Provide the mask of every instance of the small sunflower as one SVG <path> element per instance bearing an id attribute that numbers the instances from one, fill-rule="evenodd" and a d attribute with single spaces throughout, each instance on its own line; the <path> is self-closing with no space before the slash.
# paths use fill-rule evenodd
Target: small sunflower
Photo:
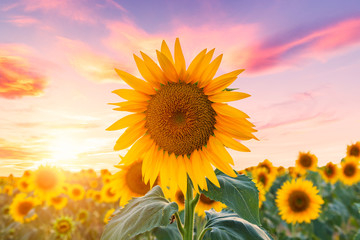
<path id="1" fill-rule="evenodd" d="M 2 194 L 3 193 L 9 196 L 12 196 L 14 188 L 12 187 L 14 186 L 9 185 L 5 185 L 2 190 Z"/>
<path id="2" fill-rule="evenodd" d="M 300 172 L 304 173 L 308 170 L 316 171 L 317 167 L 317 163 L 318 161 L 317 157 L 309 152 L 305 153 L 306 152 L 300 152 L 297 160 L 296 161 L 296 166 L 300 171 Z"/>
<path id="3" fill-rule="evenodd" d="M 256 182 L 260 182 L 263 186 L 266 192 L 267 191 L 271 188 L 273 182 L 274 182 L 276 175 L 272 175 L 268 173 L 267 169 L 260 167 L 262 168 L 257 168 L 252 171 L 252 179 Z"/>
<path id="4" fill-rule="evenodd" d="M 359 141 L 354 144 L 350 145 L 347 146 L 347 156 L 351 156 L 360 158 L 360 141 Z"/>
<path id="5" fill-rule="evenodd" d="M 33 173 L 31 170 L 25 170 L 22 177 L 25 178 L 31 178 L 31 177 Z"/>
<path id="6" fill-rule="evenodd" d="M 118 130 L 127 128 L 117 141 L 113 149 L 117 151 L 132 146 L 120 163 L 126 165 L 136 162 L 139 158 L 143 158 L 143 170 L 144 182 L 152 186 L 159 175 L 165 186 L 169 186 L 175 182 L 182 191 L 186 193 L 187 176 L 189 176 L 196 190 L 206 188 L 206 177 L 212 182 L 219 187 L 219 184 L 213 170 L 213 166 L 232 177 L 237 177 L 230 165 L 234 165 L 234 161 L 224 146 L 240 151 L 250 151 L 237 140 L 244 140 L 257 139 L 252 133 L 256 131 L 253 124 L 248 121 L 249 116 L 243 112 L 226 103 L 238 100 L 251 96 L 247 94 L 234 91 L 227 91 L 227 87 L 234 82 L 243 69 L 237 70 L 214 78 L 222 58 L 222 54 L 211 61 L 215 50 L 208 51 L 205 49 L 198 54 L 187 68 L 180 44 L 179 39 L 175 40 L 174 58 L 165 41 L 162 42 L 161 50 L 156 52 L 160 67 L 147 55 L 141 52 L 142 59 L 134 54 L 135 61 L 139 71 L 145 80 L 140 79 L 126 72 L 116 69 L 117 74 L 133 89 L 118 89 L 113 92 L 128 101 L 113 104 L 118 107 L 113 110 L 133 112 L 110 126 L 107 130 Z"/>
<path id="7" fill-rule="evenodd" d="M 102 203 L 103 201 L 103 200 L 102 196 L 101 191 L 93 191 L 92 195 L 92 199 L 96 202 L 98 203 Z"/>
<path id="8" fill-rule="evenodd" d="M 106 212 L 103 220 L 106 225 L 111 219 L 113 212 L 114 214 L 115 209 L 113 208 L 110 209 Z"/>
<path id="9" fill-rule="evenodd" d="M 338 180 L 339 172 L 337 165 L 332 163 L 333 162 L 328 162 L 325 166 L 320 169 L 320 173 L 325 181 L 330 183 L 333 184 Z"/>
<path id="10" fill-rule="evenodd" d="M 277 168 L 277 176 L 282 176 L 286 173 L 286 169 L 282 166 L 281 166 Z"/>
<path id="11" fill-rule="evenodd" d="M 142 161 L 136 161 L 127 166 L 121 166 L 121 170 L 112 176 L 113 176 L 110 184 L 109 184 L 114 192 L 120 193 L 120 206 L 125 205 L 131 198 L 144 196 L 151 188 L 149 183 L 145 184 L 142 177 Z"/>
<path id="12" fill-rule="evenodd" d="M 224 208 L 226 208 L 226 205 L 220 202 L 216 201 L 215 201 L 207 197 L 203 194 L 201 194 L 197 205 L 196 204 L 195 212 L 196 212 L 198 216 L 203 217 L 205 216 L 205 211 L 209 210 L 213 208 L 215 211 L 219 212 Z"/>
<path id="13" fill-rule="evenodd" d="M 339 177 L 342 182 L 347 185 L 352 185 L 360 181 L 360 173 L 359 162 L 359 158 L 353 157 L 347 157 L 341 162 L 341 166 L 340 173 Z"/>
<path id="14" fill-rule="evenodd" d="M 50 206 L 52 206 L 57 210 L 63 209 L 67 204 L 68 200 L 68 198 L 58 195 L 60 196 L 52 197 L 47 201 L 47 204 Z"/>
<path id="15" fill-rule="evenodd" d="M 86 222 L 87 221 L 89 216 L 89 212 L 85 209 L 80 209 L 78 213 L 77 214 L 77 219 L 76 217 L 77 221 L 78 221 L 82 223 Z"/>
<path id="16" fill-rule="evenodd" d="M 76 201 L 81 200 L 83 199 L 85 195 L 85 191 L 82 185 L 78 184 L 75 184 L 71 186 L 68 193 L 70 198 Z"/>
<path id="17" fill-rule="evenodd" d="M 40 199 L 46 200 L 52 197 L 57 196 L 63 191 L 64 177 L 65 179 L 63 172 L 57 168 L 56 167 L 44 166 L 40 166 L 34 173 L 31 178 L 31 183 L 34 190 L 35 195 L 39 196 Z"/>
<path id="18" fill-rule="evenodd" d="M 36 218 L 36 213 L 35 213 L 31 211 L 35 206 L 39 204 L 38 200 L 32 197 L 27 197 L 26 193 L 21 193 L 16 195 L 13 199 L 13 201 L 10 206 L 10 214 L 15 221 L 22 223 L 31 221 Z"/>
<path id="19" fill-rule="evenodd" d="M 64 237 L 70 237 L 75 228 L 75 225 L 71 217 L 63 216 L 58 218 L 57 218 L 53 226 L 53 228 L 55 231 L 57 236 Z"/>
<path id="20" fill-rule="evenodd" d="M 102 198 L 104 202 L 109 202 L 107 203 L 114 202 L 115 202 L 120 199 L 121 193 L 120 191 L 115 191 L 112 185 L 108 184 L 106 186 L 105 184 L 101 190 Z"/>
<path id="21" fill-rule="evenodd" d="M 301 223 L 303 222 L 310 223 L 311 220 L 318 218 L 320 211 L 321 206 L 324 202 L 322 198 L 318 193 L 318 189 L 314 186 L 311 181 L 300 179 L 293 179 L 290 183 L 290 181 L 285 182 L 279 190 L 278 188 L 276 202 L 281 218 L 288 223 Z"/>
<path id="22" fill-rule="evenodd" d="M 99 185 L 97 180 L 92 180 L 89 185 L 90 185 L 91 188 L 96 189 L 98 186 Z"/>
<path id="23" fill-rule="evenodd" d="M 27 192 L 25 193 L 32 191 L 33 189 L 32 190 L 32 185 L 31 185 L 29 177 L 21 177 L 17 182 L 17 188 L 22 192 Z"/>
<path id="24" fill-rule="evenodd" d="M 265 161 L 259 163 L 257 167 L 259 168 L 262 167 L 266 169 L 268 173 L 272 175 L 276 175 L 276 167 L 274 167 L 272 163 L 267 159 L 263 160 Z"/>
<path id="25" fill-rule="evenodd" d="M 164 188 L 164 194 L 166 197 L 172 201 L 175 201 L 178 205 L 179 212 L 185 208 L 185 197 L 183 193 L 179 188 L 175 191 L 171 190 L 167 188 Z"/>
<path id="26" fill-rule="evenodd" d="M 299 168 L 293 167 L 288 167 L 288 171 L 289 175 L 293 178 L 300 178 L 304 177 L 304 172 L 302 172 Z"/>
<path id="27" fill-rule="evenodd" d="M 258 181 L 254 180 L 252 180 L 255 184 L 255 185 L 259 192 L 258 191 L 259 203 L 259 208 L 261 208 L 262 204 L 266 199 L 266 192 L 264 187 L 262 183 Z"/>

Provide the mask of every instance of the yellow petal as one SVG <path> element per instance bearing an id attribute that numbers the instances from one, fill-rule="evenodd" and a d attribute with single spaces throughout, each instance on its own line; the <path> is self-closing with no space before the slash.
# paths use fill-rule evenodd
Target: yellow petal
<path id="1" fill-rule="evenodd" d="M 219 114 L 215 117 L 215 118 L 217 122 L 221 122 L 221 125 L 228 126 L 231 128 L 233 128 L 243 132 L 249 133 L 253 132 L 257 132 L 257 130 L 252 128 L 253 125 L 250 125 L 248 120 L 244 118 L 231 118 L 231 117 Z"/>
<path id="2" fill-rule="evenodd" d="M 253 139 L 251 138 L 257 139 L 254 135 L 249 132 L 242 131 L 228 126 L 222 122 L 218 122 L 215 124 L 215 128 L 221 132 L 222 132 L 227 135 L 240 140 L 248 140 Z"/>
<path id="3" fill-rule="evenodd" d="M 146 115 L 141 113 L 137 113 L 135 114 L 131 114 L 124 117 L 120 119 L 106 129 L 108 131 L 119 130 L 136 124 L 141 121 L 145 120 L 146 116 Z"/>
<path id="4" fill-rule="evenodd" d="M 196 173 L 197 181 L 201 189 L 204 189 L 207 184 L 206 183 L 206 179 L 204 173 L 203 168 L 201 165 L 202 161 L 201 156 L 198 150 L 196 150 L 191 154 L 194 155 L 192 162 L 194 172 Z"/>
<path id="5" fill-rule="evenodd" d="M 140 52 L 144 60 L 145 64 L 147 67 L 149 71 L 156 80 L 157 78 L 157 81 L 163 84 L 165 84 L 169 81 L 166 77 L 162 70 L 160 68 L 149 56 L 142 52 Z"/>
<path id="6" fill-rule="evenodd" d="M 152 141 L 149 134 L 148 134 L 144 136 L 137 141 L 135 143 L 130 149 L 127 153 L 122 159 L 120 163 L 126 165 L 128 165 L 136 161 L 141 157 L 144 152 L 148 151 L 152 144 L 153 144 L 153 139 Z"/>
<path id="7" fill-rule="evenodd" d="M 146 82 L 128 73 L 118 69 L 115 69 L 115 70 L 120 77 L 130 86 L 134 89 L 140 92 L 142 92 L 146 94 L 152 95 L 156 93 L 155 89 L 153 89 L 153 87 Z"/>
<path id="8" fill-rule="evenodd" d="M 139 112 L 139 113 L 143 112 L 147 110 L 147 107 L 148 103 L 144 102 L 140 102 L 124 101 L 126 102 L 114 103 L 110 103 L 108 104 L 118 106 L 118 108 L 114 108 L 114 110 L 121 111 L 135 112 Z"/>
<path id="9" fill-rule="evenodd" d="M 112 91 L 112 92 L 116 94 L 122 98 L 130 101 L 141 102 L 147 101 L 151 99 L 151 96 L 149 95 L 144 94 L 138 91 L 130 89 L 119 89 Z"/>
<path id="10" fill-rule="evenodd" d="M 189 160 L 188 156 L 183 156 L 184 161 L 186 170 L 194 186 L 194 187 L 198 185 L 196 178 L 196 174 L 193 170 L 191 159 L 191 155 Z"/>
<path id="11" fill-rule="evenodd" d="M 232 91 L 222 91 L 218 93 L 211 96 L 208 96 L 208 99 L 213 102 L 227 102 L 240 100 L 245 98 L 250 97 L 250 95 L 245 93 Z"/>
<path id="12" fill-rule="evenodd" d="M 219 131 L 218 130 L 214 130 L 214 133 L 217 138 L 227 147 L 231 148 L 238 151 L 246 152 L 250 152 L 250 150 L 245 146 L 239 142 L 230 137 L 225 134 L 223 134 Z"/>
<path id="13" fill-rule="evenodd" d="M 172 55 L 168 46 L 164 40 L 163 39 L 161 46 L 161 52 L 170 60 L 173 65 L 174 65 L 174 61 Z"/>
<path id="14" fill-rule="evenodd" d="M 230 116 L 237 118 L 249 118 L 249 116 L 243 112 L 233 107 L 228 105 L 229 104 L 216 103 L 214 103 L 211 105 L 215 112 L 223 115 Z"/>
<path id="15" fill-rule="evenodd" d="M 204 90 L 205 94 L 210 95 L 212 95 L 223 90 L 227 87 L 231 85 L 231 83 L 235 81 L 236 80 L 238 75 L 244 71 L 244 69 L 240 69 L 226 74 L 224 74 L 212 80 L 208 85 L 204 87 Z"/>
<path id="16" fill-rule="evenodd" d="M 153 76 L 149 70 L 148 69 L 144 61 L 140 58 L 134 54 L 134 59 L 138 69 L 143 78 L 153 86 L 154 88 L 159 89 L 160 87 L 160 82 L 155 78 Z"/>
<path id="17" fill-rule="evenodd" d="M 192 76 L 194 72 L 198 67 L 201 63 L 206 54 L 207 49 L 204 49 L 196 56 L 190 64 L 188 68 L 186 73 L 185 82 L 188 83 L 191 81 L 191 76 Z"/>
<path id="18" fill-rule="evenodd" d="M 158 149 L 156 152 L 156 157 L 154 158 L 155 160 L 154 164 L 152 165 L 152 169 L 150 177 L 150 186 L 152 187 L 159 175 L 159 172 L 164 161 L 164 150 L 162 149 Z"/>
<path id="19" fill-rule="evenodd" d="M 177 82 L 179 82 L 179 78 L 175 68 L 174 66 L 170 61 L 165 55 L 158 51 L 156 51 L 158 60 L 161 67 L 164 72 L 164 73 L 169 80 L 176 83 Z"/>
<path id="20" fill-rule="evenodd" d="M 152 169 L 151 170 L 151 165 L 154 153 L 154 151 L 158 149 L 158 148 L 155 143 L 153 143 L 146 153 L 145 153 L 143 157 L 142 170 L 142 174 L 144 183 L 147 184 L 150 177 L 150 173 Z"/>
<path id="21" fill-rule="evenodd" d="M 177 164 L 178 168 L 176 172 L 177 174 L 177 179 L 178 185 L 181 190 L 184 194 L 184 196 L 186 196 L 187 188 L 187 176 L 184 164 L 185 164 L 183 158 L 179 156 L 175 159 L 177 160 Z"/>
<path id="22" fill-rule="evenodd" d="M 211 160 L 207 159 L 206 154 L 203 153 L 203 151 L 199 151 L 202 161 L 203 170 L 206 176 L 212 183 L 218 187 L 220 187 L 220 185 L 217 178 L 215 173 L 210 163 L 210 161 Z"/>
<path id="23" fill-rule="evenodd" d="M 169 168 L 168 170 L 170 174 L 170 189 L 177 189 L 177 180 L 176 176 L 177 166 L 178 168 L 177 164 L 176 157 L 174 153 L 171 153 L 169 157 L 169 161 L 168 164 Z"/>
<path id="24" fill-rule="evenodd" d="M 175 61 L 175 67 L 178 74 L 181 79 L 183 79 L 186 69 L 186 65 L 185 60 L 181 47 L 180 43 L 179 38 L 176 38 L 175 43 L 174 55 Z"/>
<path id="25" fill-rule="evenodd" d="M 207 85 L 208 85 L 211 80 L 212 80 L 216 73 L 220 65 L 222 59 L 223 53 L 216 58 L 210 64 L 205 70 L 201 76 L 200 79 L 201 79 L 199 82 L 199 87 L 202 88 Z"/>
<path id="26" fill-rule="evenodd" d="M 138 123 L 126 129 L 126 130 L 119 138 L 116 143 L 114 147 L 114 150 L 117 151 L 130 147 L 137 139 L 141 137 L 145 134 L 147 130 L 144 126 L 145 126 L 145 121 L 142 121 Z"/>
<path id="27" fill-rule="evenodd" d="M 194 73 L 190 76 L 191 80 L 191 83 L 195 83 L 198 82 L 201 76 L 204 71 L 208 66 L 211 60 L 215 50 L 214 48 L 207 53 L 206 54 L 202 60 L 200 64 L 199 62 L 197 69 L 195 69 Z"/>

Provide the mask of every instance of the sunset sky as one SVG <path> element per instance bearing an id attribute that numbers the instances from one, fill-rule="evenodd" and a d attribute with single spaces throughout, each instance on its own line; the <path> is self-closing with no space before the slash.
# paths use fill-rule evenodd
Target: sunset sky
<path id="1" fill-rule="evenodd" d="M 173 48 L 175 37 L 179 37 L 187 63 L 201 50 L 216 48 L 215 55 L 224 54 L 218 75 L 240 68 L 246 69 L 232 86 L 253 96 L 232 104 L 247 113 L 258 130 L 256 135 L 261 141 L 242 142 L 251 149 L 250 154 L 230 151 L 235 161 L 235 169 L 239 170 L 269 158 L 275 166 L 293 166 L 300 151 L 310 151 L 318 157 L 320 166 L 330 161 L 338 163 L 346 152 L 346 146 L 360 140 L 360 1 L 217 1 L 213 0 L 191 1 L 173 1 L 65 0 L 0 0 L 0 175 L 19 174 L 26 169 L 35 169 L 41 164 L 56 165 L 68 170 L 77 171 L 84 168 L 117 170 L 113 166 L 126 151 L 114 152 L 113 146 L 122 131 L 109 132 L 104 130 L 118 119 L 127 114 L 115 111 L 106 103 L 122 101 L 111 90 L 127 87 L 115 73 L 115 67 L 140 77 L 132 56 L 142 51 L 155 58 L 155 49 L 159 49 L 163 39 Z"/>

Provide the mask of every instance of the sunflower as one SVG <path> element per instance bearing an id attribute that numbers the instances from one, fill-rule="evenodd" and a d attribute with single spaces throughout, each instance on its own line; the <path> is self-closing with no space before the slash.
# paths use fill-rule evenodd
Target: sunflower
<path id="1" fill-rule="evenodd" d="M 114 147 L 116 151 L 132 146 L 120 163 L 126 165 L 136 162 L 139 158 L 143 158 L 143 171 L 144 181 L 152 186 L 159 174 L 165 186 L 170 186 L 173 181 L 178 185 L 182 191 L 186 193 L 187 177 L 188 173 L 196 191 L 200 188 L 205 189 L 206 182 L 205 177 L 219 187 L 219 184 L 213 170 L 212 165 L 230 176 L 237 177 L 230 165 L 234 165 L 234 161 L 224 146 L 240 151 L 249 151 L 249 149 L 236 140 L 247 140 L 257 138 L 251 133 L 256 131 L 251 127 L 255 126 L 247 120 L 248 115 L 224 102 L 239 100 L 251 96 L 247 94 L 228 90 L 228 87 L 244 69 L 237 70 L 214 78 L 222 58 L 222 54 L 211 61 L 215 49 L 209 51 L 205 49 L 198 54 L 187 68 L 178 38 L 175 42 L 174 59 L 165 41 L 162 42 L 161 50 L 156 52 L 160 67 L 147 55 L 141 52 L 142 59 L 134 54 L 135 61 L 140 73 L 145 81 L 121 70 L 115 69 L 118 74 L 133 89 L 118 89 L 113 92 L 128 101 L 113 104 L 118 107 L 113 110 L 133 112 L 119 120 L 106 130 L 118 130 L 127 128 L 117 141 Z"/>
<path id="2" fill-rule="evenodd" d="M 302 170 L 298 169 L 300 168 L 292 167 L 288 167 L 288 171 L 289 175 L 293 178 L 300 178 L 304 177 Z"/>
<path id="3" fill-rule="evenodd" d="M 81 200 L 83 199 L 85 195 L 85 191 L 82 185 L 78 184 L 75 184 L 71 186 L 69 190 L 69 194 L 70 198 L 76 201 Z"/>
<path id="4" fill-rule="evenodd" d="M 262 168 L 257 168 L 252 171 L 252 179 L 256 182 L 260 182 L 263 186 L 264 190 L 267 191 L 271 188 L 273 182 L 274 182 L 276 175 L 272 175 L 268 173 L 267 169 L 260 167 Z"/>
<path id="5" fill-rule="evenodd" d="M 163 192 L 164 192 L 165 197 L 172 201 L 175 201 L 178 205 L 179 212 L 185 208 L 185 197 L 182 191 L 178 188 L 176 191 L 168 189 L 169 188 L 164 188 Z"/>
<path id="6" fill-rule="evenodd" d="M 114 214 L 115 209 L 113 208 L 112 208 L 108 210 L 105 215 L 103 220 L 106 225 L 111 219 L 113 212 Z"/>
<path id="7" fill-rule="evenodd" d="M 7 194 L 5 195 L 11 196 L 13 194 L 13 190 L 14 190 L 13 186 L 9 185 L 5 185 L 2 190 L 2 193 Z"/>
<path id="8" fill-rule="evenodd" d="M 60 196 L 52 197 L 47 201 L 47 204 L 50 206 L 52 206 L 57 210 L 63 209 L 67 204 L 68 200 L 68 198 L 58 195 Z"/>
<path id="9" fill-rule="evenodd" d="M 33 190 L 30 181 L 29 177 L 24 177 L 24 176 L 20 178 L 17 182 L 17 188 L 22 192 L 29 192 Z"/>
<path id="10" fill-rule="evenodd" d="M 64 179 L 64 175 L 62 171 L 55 167 L 45 166 L 40 166 L 34 173 L 31 178 L 30 184 L 31 182 L 32 186 L 31 186 L 34 190 L 35 195 L 39 196 L 41 199 L 46 200 L 52 198 L 50 197 L 58 196 L 63 190 Z"/>
<path id="11" fill-rule="evenodd" d="M 87 220 L 89 216 L 89 212 L 85 209 L 80 209 L 78 213 L 77 214 L 77 219 L 76 217 L 77 221 L 78 221 L 82 223 L 84 223 L 86 220 L 87 222 Z"/>
<path id="12" fill-rule="evenodd" d="M 98 186 L 98 181 L 96 180 L 92 180 L 89 185 L 90 185 L 91 188 L 96 189 Z"/>
<path id="13" fill-rule="evenodd" d="M 195 212 L 196 212 L 198 216 L 203 217 L 205 216 L 205 211 L 209 210 L 213 208 L 215 211 L 219 212 L 224 208 L 226 208 L 226 205 L 220 202 L 215 201 L 207 197 L 203 194 L 201 194 L 197 206 L 196 204 Z"/>
<path id="14" fill-rule="evenodd" d="M 142 177 L 142 167 L 143 161 L 136 161 L 127 166 L 123 165 L 121 171 L 120 171 L 113 175 L 112 179 L 109 185 L 112 189 L 113 193 L 114 192 L 120 193 L 120 206 L 124 205 L 133 197 L 140 197 L 145 195 L 151 188 L 149 183 L 145 184 Z"/>
<path id="15" fill-rule="evenodd" d="M 331 162 L 328 162 L 325 166 L 320 169 L 320 173 L 325 181 L 330 183 L 333 184 L 338 180 L 339 171 L 338 170 L 337 166 Z"/>
<path id="16" fill-rule="evenodd" d="M 303 222 L 310 223 L 310 221 L 316 219 L 319 215 L 321 206 L 324 202 L 322 198 L 318 193 L 318 189 L 315 187 L 311 181 L 300 179 L 293 179 L 290 183 L 290 181 L 285 182 L 279 190 L 278 188 L 276 202 L 281 218 L 288 223 L 301 223 Z"/>
<path id="17" fill-rule="evenodd" d="M 265 161 L 259 163 L 257 167 L 260 168 L 258 167 L 262 167 L 266 169 L 268 173 L 272 175 L 276 175 L 276 167 L 274 167 L 272 163 L 267 159 L 263 160 Z"/>
<path id="18" fill-rule="evenodd" d="M 93 191 L 92 194 L 92 198 L 95 202 L 99 203 L 103 202 L 101 191 Z"/>
<path id="19" fill-rule="evenodd" d="M 339 177 L 342 182 L 347 185 L 352 185 L 360 181 L 360 176 L 359 159 L 355 157 L 347 157 L 341 162 L 341 166 L 340 173 Z"/>
<path id="20" fill-rule="evenodd" d="M 281 166 L 277 168 L 277 176 L 281 176 L 285 174 L 286 173 L 286 169 L 282 166 Z"/>
<path id="21" fill-rule="evenodd" d="M 360 157 L 360 141 L 359 141 L 354 144 L 350 145 L 347 146 L 347 156 Z"/>
<path id="22" fill-rule="evenodd" d="M 307 169 L 308 170 L 316 171 L 317 167 L 317 163 L 318 161 L 317 157 L 309 152 L 305 153 L 306 152 L 300 152 L 297 160 L 296 161 L 296 167 L 301 171 L 299 172 L 305 173 Z"/>
<path id="23" fill-rule="evenodd" d="M 108 203 L 112 202 L 116 202 L 120 197 L 121 193 L 120 191 L 115 191 L 111 185 L 107 184 L 106 186 L 105 184 L 101 190 L 102 198 L 104 202 L 108 202 Z"/>
<path id="24" fill-rule="evenodd" d="M 53 228 L 55 231 L 57 236 L 64 237 L 70 237 L 75 228 L 74 222 L 73 222 L 72 218 L 66 216 L 62 216 L 58 218 L 57 218 L 53 226 Z"/>
<path id="25" fill-rule="evenodd" d="M 37 216 L 35 212 L 31 211 L 35 206 L 39 204 L 38 200 L 32 197 L 27 197 L 26 193 L 21 193 L 16 195 L 13 199 L 13 201 L 10 206 L 10 214 L 14 220 L 21 223 L 28 222 L 34 220 Z"/>
<path id="26" fill-rule="evenodd" d="M 33 172 L 30 170 L 25 170 L 22 177 L 25 178 L 30 178 L 32 176 Z"/>
<path id="27" fill-rule="evenodd" d="M 255 184 L 255 185 L 259 192 L 258 191 L 259 204 L 259 208 L 261 208 L 262 204 L 266 199 L 266 192 L 262 183 L 258 181 L 254 180 L 252 180 Z"/>

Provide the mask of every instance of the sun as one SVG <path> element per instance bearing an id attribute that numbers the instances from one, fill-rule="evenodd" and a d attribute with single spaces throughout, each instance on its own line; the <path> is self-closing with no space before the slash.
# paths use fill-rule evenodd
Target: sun
<path id="1" fill-rule="evenodd" d="M 76 159 L 78 154 L 80 153 L 79 150 L 79 146 L 78 142 L 69 136 L 63 135 L 59 135 L 61 136 L 57 136 L 51 143 L 49 149 L 51 153 L 51 158 L 57 161 L 62 160 L 72 160 Z"/>

